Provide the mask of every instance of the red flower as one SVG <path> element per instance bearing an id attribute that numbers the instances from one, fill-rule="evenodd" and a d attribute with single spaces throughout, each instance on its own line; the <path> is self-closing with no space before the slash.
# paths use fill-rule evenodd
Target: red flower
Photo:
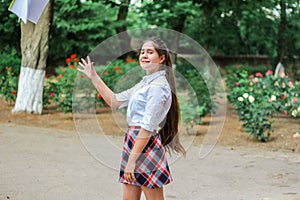
<path id="1" fill-rule="evenodd" d="M 67 58 L 66 61 L 67 63 L 71 62 L 71 58 Z"/>
<path id="2" fill-rule="evenodd" d="M 116 71 L 121 70 L 120 66 L 115 66 L 114 69 Z"/>
<path id="3" fill-rule="evenodd" d="M 11 67 L 7 67 L 5 68 L 7 71 L 11 70 Z"/>
<path id="4" fill-rule="evenodd" d="M 57 78 L 59 78 L 59 79 L 64 77 L 64 74 L 59 74 Z"/>
<path id="5" fill-rule="evenodd" d="M 18 74 L 18 78 L 20 78 L 20 74 Z"/>
<path id="6" fill-rule="evenodd" d="M 12 90 L 12 92 L 10 92 L 14 95 L 18 93 L 17 92 L 16 90 Z"/>
<path id="7" fill-rule="evenodd" d="M 135 62 L 135 60 L 129 57 L 128 58 L 127 57 L 125 61 L 126 63 Z"/>
<path id="8" fill-rule="evenodd" d="M 75 54 L 71 54 L 70 58 L 73 59 L 77 58 L 77 55 Z"/>
<path id="9" fill-rule="evenodd" d="M 74 65 L 70 65 L 70 68 L 75 69 L 76 69 L 76 66 Z"/>
<path id="10" fill-rule="evenodd" d="M 109 73 L 105 71 L 104 73 L 103 71 L 103 75 L 107 75 Z"/>
<path id="11" fill-rule="evenodd" d="M 239 65 L 237 65 L 236 68 L 238 68 L 238 69 L 242 67 Z"/>
<path id="12" fill-rule="evenodd" d="M 267 76 L 268 75 L 272 75 L 273 73 L 273 71 L 272 70 L 268 70 L 265 74 Z"/>
<path id="13" fill-rule="evenodd" d="M 50 95 L 51 99 L 52 98 L 55 96 L 54 92 L 51 92 Z"/>
<path id="14" fill-rule="evenodd" d="M 78 58 L 74 58 L 74 62 L 78 63 L 77 62 L 79 61 Z"/>
<path id="15" fill-rule="evenodd" d="M 99 93 L 97 97 L 99 99 L 101 99 L 102 97 Z"/>
<path id="16" fill-rule="evenodd" d="M 258 71 L 255 75 L 257 76 L 255 77 L 258 77 L 262 78 L 264 76 L 259 72 Z"/>
<path id="17" fill-rule="evenodd" d="M 45 77 L 47 80 L 49 78 L 49 74 L 46 74 Z"/>

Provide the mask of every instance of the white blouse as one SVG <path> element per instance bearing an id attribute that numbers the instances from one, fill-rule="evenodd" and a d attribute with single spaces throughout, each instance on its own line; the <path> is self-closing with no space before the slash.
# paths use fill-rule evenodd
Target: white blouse
<path id="1" fill-rule="evenodd" d="M 171 90 L 168 82 L 165 75 L 167 71 L 163 70 L 146 76 L 144 76 L 142 80 L 133 87 L 127 90 L 117 94 L 115 94 L 117 100 L 125 102 L 118 108 L 127 107 L 127 122 L 129 126 L 140 126 L 145 129 L 152 132 L 155 130 L 157 131 L 161 129 L 159 125 L 165 118 L 170 108 L 172 100 Z"/>

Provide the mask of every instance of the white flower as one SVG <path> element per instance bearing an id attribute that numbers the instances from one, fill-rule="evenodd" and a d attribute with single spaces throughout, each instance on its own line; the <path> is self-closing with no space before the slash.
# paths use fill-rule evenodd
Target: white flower
<path id="1" fill-rule="evenodd" d="M 274 95 L 272 95 L 271 98 L 272 101 L 276 101 L 276 96 Z"/>
<path id="2" fill-rule="evenodd" d="M 248 93 L 244 93 L 243 96 L 245 99 L 249 97 Z"/>
<path id="3" fill-rule="evenodd" d="M 243 102 L 244 98 L 243 100 L 243 97 L 238 97 L 238 101 Z"/>
<path id="4" fill-rule="evenodd" d="M 253 103 L 255 99 L 253 96 L 249 96 L 249 98 L 248 98 L 250 103 Z"/>
<path id="5" fill-rule="evenodd" d="M 293 110 L 292 112 L 292 116 L 295 117 L 296 117 L 297 113 L 297 110 Z"/>

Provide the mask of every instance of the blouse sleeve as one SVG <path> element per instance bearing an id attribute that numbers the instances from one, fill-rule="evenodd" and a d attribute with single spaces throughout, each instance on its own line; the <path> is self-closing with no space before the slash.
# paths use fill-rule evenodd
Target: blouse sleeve
<path id="1" fill-rule="evenodd" d="M 167 113 L 170 108 L 172 99 L 171 98 L 171 92 L 169 87 L 167 86 L 160 86 L 156 85 L 149 88 L 149 89 L 145 111 L 145 113 L 141 122 L 141 127 L 149 131 L 154 131 L 163 120 L 166 116 Z"/>
<path id="2" fill-rule="evenodd" d="M 115 94 L 115 96 L 117 100 L 118 101 L 124 102 L 118 107 L 120 108 L 127 107 L 128 105 L 129 100 L 135 90 L 139 87 L 140 83 L 137 84 L 131 88 L 122 92 Z"/>

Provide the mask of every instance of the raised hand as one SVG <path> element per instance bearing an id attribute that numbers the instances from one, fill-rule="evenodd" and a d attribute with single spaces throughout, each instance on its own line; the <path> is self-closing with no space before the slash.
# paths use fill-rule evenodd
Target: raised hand
<path id="1" fill-rule="evenodd" d="M 83 68 L 77 68 L 77 70 L 81 72 L 87 76 L 88 78 L 92 80 L 95 77 L 97 77 L 97 73 L 94 67 L 94 63 L 92 62 L 91 61 L 89 56 L 87 56 L 87 60 L 86 60 L 82 58 L 81 57 L 81 62 L 79 62 L 79 65 Z"/>

